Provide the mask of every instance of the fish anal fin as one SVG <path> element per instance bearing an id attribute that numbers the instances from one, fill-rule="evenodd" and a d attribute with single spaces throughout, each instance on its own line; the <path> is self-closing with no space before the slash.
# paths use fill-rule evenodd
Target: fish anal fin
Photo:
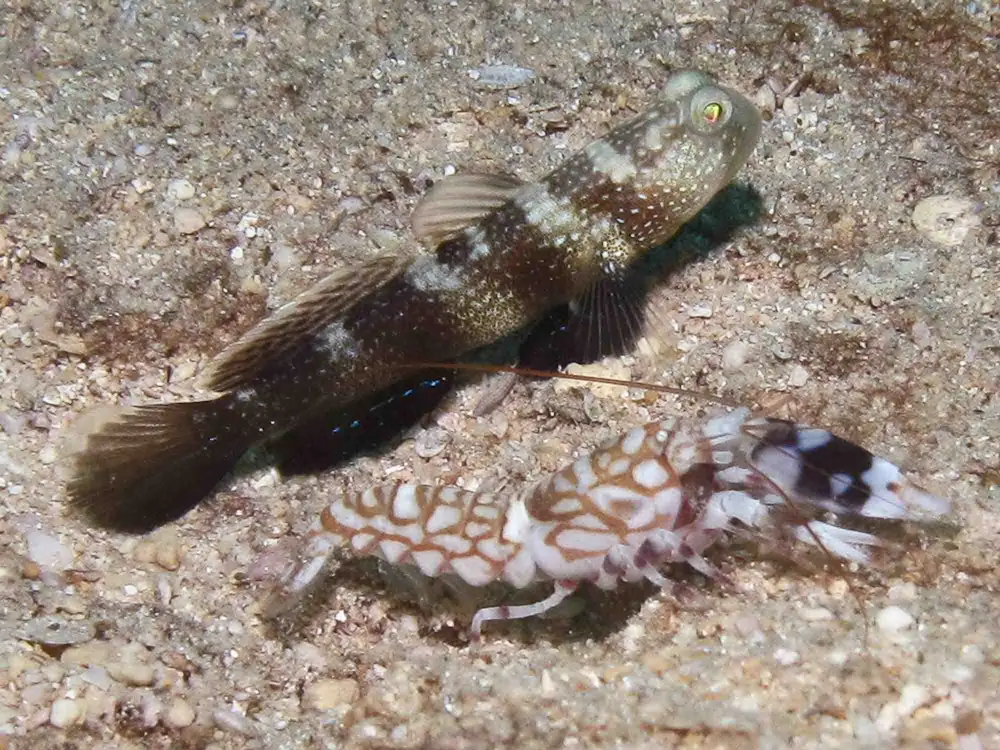
<path id="1" fill-rule="evenodd" d="M 420 240 L 434 247 L 452 238 L 507 202 L 518 189 L 523 186 L 523 182 L 511 176 L 491 174 L 470 173 L 451 176 L 438 181 L 423 198 L 412 213 L 411 222 L 415 236 Z"/>
<path id="2" fill-rule="evenodd" d="M 220 393 L 248 387 L 268 365 L 305 344 L 322 329 L 343 316 L 367 297 L 387 284 L 408 268 L 413 259 L 404 254 L 384 254 L 335 271 L 253 328 L 218 356 L 210 365 L 203 378 L 206 387 Z"/>

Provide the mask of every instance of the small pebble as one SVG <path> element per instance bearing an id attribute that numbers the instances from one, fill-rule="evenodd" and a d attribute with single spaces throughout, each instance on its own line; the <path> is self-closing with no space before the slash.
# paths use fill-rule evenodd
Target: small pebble
<path id="1" fill-rule="evenodd" d="M 25 534 L 27 542 L 27 555 L 29 559 L 37 564 L 43 569 L 55 571 L 62 571 L 72 566 L 74 557 L 73 552 L 59 541 L 58 537 L 36 529 L 29 529 Z"/>
<path id="2" fill-rule="evenodd" d="M 661 675 L 669 671 L 672 665 L 669 659 L 665 656 L 656 652 L 652 652 L 641 655 L 640 661 L 645 668 L 657 675 Z"/>
<path id="3" fill-rule="evenodd" d="M 349 216 L 357 213 L 364 209 L 365 205 L 361 198 L 354 196 L 345 196 L 340 202 L 337 207 L 337 210 Z"/>
<path id="4" fill-rule="evenodd" d="M 49 646 L 64 646 L 85 643 L 93 639 L 95 635 L 95 627 L 87 621 L 70 620 L 56 615 L 48 615 L 32 619 L 21 628 L 18 637 L 29 642 L 43 644 Z"/>
<path id="5" fill-rule="evenodd" d="M 252 722 L 245 716 L 235 711 L 224 709 L 219 709 L 214 712 L 213 719 L 217 727 L 223 730 L 237 733 L 246 736 L 254 736 L 256 732 Z"/>
<path id="6" fill-rule="evenodd" d="M 60 656 L 60 662 L 67 665 L 88 666 L 100 666 L 107 667 L 114 659 L 114 650 L 110 643 L 102 641 L 91 641 L 91 642 L 69 647 Z"/>
<path id="7" fill-rule="evenodd" d="M 914 622 L 914 618 L 905 610 L 897 606 L 893 605 L 884 608 L 878 614 L 876 618 L 876 622 L 879 629 L 886 632 L 895 632 L 903 630 L 910 627 Z"/>
<path id="8" fill-rule="evenodd" d="M 534 79 L 536 75 L 535 71 L 529 68 L 507 65 L 484 65 L 470 72 L 470 76 L 479 86 L 500 89 L 507 89 L 516 88 Z"/>
<path id="9" fill-rule="evenodd" d="M 540 682 L 541 686 L 542 694 L 546 696 L 552 696 L 555 692 L 555 685 L 549 669 L 543 670 Z"/>
<path id="10" fill-rule="evenodd" d="M 905 583 L 895 584 L 890 587 L 887 592 L 887 597 L 890 601 L 897 602 L 912 602 L 917 598 L 918 592 L 916 586 L 911 582 L 903 582 Z"/>
<path id="11" fill-rule="evenodd" d="M 968 234 L 982 223 L 977 204 L 970 200 L 948 196 L 939 195 L 926 198 L 918 203 L 913 212 L 912 219 L 915 228 L 933 242 L 945 246 L 957 246 L 962 244 Z"/>
<path id="12" fill-rule="evenodd" d="M 47 443 L 41 450 L 38 455 L 40 461 L 46 465 L 51 465 L 57 460 L 57 450 L 55 445 L 51 443 Z"/>
<path id="13" fill-rule="evenodd" d="M 103 691 L 109 691 L 112 687 L 112 681 L 107 672 L 103 667 L 94 666 L 90 666 L 81 674 L 81 678 L 90 685 L 93 685 Z"/>
<path id="14" fill-rule="evenodd" d="M 425 459 L 434 457 L 442 453 L 450 439 L 450 435 L 439 427 L 432 427 L 422 431 L 417 435 L 414 446 L 415 453 L 420 457 Z"/>
<path id="15" fill-rule="evenodd" d="M 168 182 L 166 193 L 168 198 L 178 201 L 188 200 L 194 197 L 195 193 L 195 189 L 192 183 L 185 179 L 173 179 Z"/>
<path id="16" fill-rule="evenodd" d="M 169 571 L 176 571 L 180 565 L 180 551 L 178 543 L 175 539 L 165 539 L 157 544 L 154 558 L 156 563 L 161 567 Z"/>
<path id="17" fill-rule="evenodd" d="M 814 622 L 832 620 L 834 617 L 833 613 L 828 609 L 821 607 L 813 607 L 802 610 L 800 614 L 803 620 L 810 622 Z"/>
<path id="18" fill-rule="evenodd" d="M 224 111 L 231 111 L 236 109 L 239 105 L 239 98 L 231 92 L 222 92 L 218 97 L 217 102 L 220 109 Z"/>
<path id="19" fill-rule="evenodd" d="M 173 591 L 169 581 L 164 575 L 157 578 L 156 587 L 156 592 L 161 605 L 168 606 L 173 597 Z"/>
<path id="20" fill-rule="evenodd" d="M 174 213 L 173 217 L 175 230 L 180 234 L 185 235 L 192 234 L 200 230 L 206 226 L 207 222 L 200 212 L 196 209 L 188 207 L 179 207 Z"/>
<path id="21" fill-rule="evenodd" d="M 747 360 L 749 352 L 749 348 L 747 344 L 739 340 L 732 340 L 724 349 L 722 355 L 722 369 L 726 372 L 733 372 L 742 368 L 745 364 Z"/>
<path id="22" fill-rule="evenodd" d="M 961 661 L 967 664 L 977 665 L 986 662 L 986 657 L 983 651 L 978 645 L 972 644 L 967 644 L 962 647 L 961 652 Z"/>
<path id="23" fill-rule="evenodd" d="M 294 646 L 293 651 L 297 662 L 303 666 L 312 668 L 316 670 L 322 670 L 326 668 L 327 664 L 327 658 L 323 651 L 314 644 L 307 641 L 302 641 Z"/>
<path id="24" fill-rule="evenodd" d="M 150 729 L 156 726 L 160 721 L 161 716 L 163 712 L 163 705 L 159 698 L 154 695 L 147 695 L 142 698 L 140 705 L 142 725 L 146 728 Z"/>
<path id="25" fill-rule="evenodd" d="M 914 683 L 910 683 L 903 686 L 898 700 L 888 703 L 882 707 L 876 720 L 876 724 L 884 731 L 890 731 L 898 725 L 901 719 L 912 715 L 918 708 L 929 700 L 930 694 L 927 688 L 922 685 Z"/>
<path id="26" fill-rule="evenodd" d="M 303 708 L 314 710 L 327 710 L 342 705 L 351 705 L 359 698 L 359 685 L 354 679 L 321 679 L 313 682 L 305 687 L 302 697 L 302 704 Z"/>
<path id="27" fill-rule="evenodd" d="M 120 663 L 108 665 L 109 672 L 113 678 L 128 685 L 139 687 L 149 686 L 152 685 L 155 679 L 155 673 L 152 666 L 131 660 L 127 660 Z"/>
<path id="28" fill-rule="evenodd" d="M 797 364 L 793 368 L 789 378 L 789 386 L 794 387 L 801 387 L 805 385 L 809 378 L 809 372 L 801 365 Z"/>
<path id="29" fill-rule="evenodd" d="M 134 146 L 134 154 L 139 157 L 142 158 L 146 157 L 150 155 L 154 152 L 155 148 L 149 144 L 144 143 Z"/>
<path id="30" fill-rule="evenodd" d="M 195 712 L 192 706 L 188 702 L 181 698 L 174 698 L 169 705 L 163 717 L 163 721 L 166 726 L 176 729 L 181 729 L 189 726 L 195 721 Z"/>
<path id="31" fill-rule="evenodd" d="M 922 349 L 931 348 L 934 340 L 932 333 L 927 323 L 922 320 L 917 320 L 911 328 L 911 334 L 916 345 Z"/>
<path id="32" fill-rule="evenodd" d="M 778 648 L 774 653 L 775 662 L 783 666 L 790 666 L 799 662 L 800 658 L 799 654 L 795 651 L 782 648 Z"/>
<path id="33" fill-rule="evenodd" d="M 572 362 L 564 369 L 568 374 L 628 381 L 632 376 L 628 366 L 618 359 L 584 365 Z M 567 379 L 557 379 L 553 385 L 554 392 L 558 394 L 575 391 L 584 388 L 590 391 L 599 399 L 612 399 L 616 397 L 620 398 L 623 392 L 622 386 L 617 385 L 592 382 L 584 382 Z"/>
<path id="34" fill-rule="evenodd" d="M 76 700 L 63 698 L 55 701 L 52 705 L 49 716 L 49 722 L 54 726 L 60 728 L 66 728 L 78 722 L 83 714 L 82 705 Z"/>
<path id="35" fill-rule="evenodd" d="M 706 319 L 712 317 L 714 310 L 709 304 L 698 304 L 691 307 L 687 310 L 689 317 Z"/>

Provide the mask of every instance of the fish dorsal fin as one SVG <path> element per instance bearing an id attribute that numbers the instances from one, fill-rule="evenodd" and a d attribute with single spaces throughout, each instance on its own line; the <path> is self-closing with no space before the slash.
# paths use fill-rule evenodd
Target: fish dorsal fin
<path id="1" fill-rule="evenodd" d="M 265 367 L 305 344 L 321 329 L 340 318 L 367 296 L 381 288 L 407 269 L 413 260 L 405 254 L 384 254 L 335 271 L 253 328 L 218 356 L 210 365 L 204 377 L 205 386 L 216 391 L 225 392 L 249 386 Z"/>
<path id="2" fill-rule="evenodd" d="M 432 247 L 452 238 L 464 229 L 474 224 L 509 200 L 514 192 L 524 184 L 512 176 L 471 173 L 451 176 L 438 181 L 423 198 L 413 212 L 411 222 L 415 236 Z"/>

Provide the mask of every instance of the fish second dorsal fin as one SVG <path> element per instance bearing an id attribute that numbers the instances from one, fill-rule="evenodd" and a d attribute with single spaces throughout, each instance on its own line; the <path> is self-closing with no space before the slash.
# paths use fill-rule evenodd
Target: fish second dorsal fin
<path id="1" fill-rule="evenodd" d="M 524 183 L 516 178 L 503 175 L 470 173 L 451 176 L 438 181 L 418 204 L 410 218 L 415 237 L 431 246 L 436 246 L 450 239 L 505 203 Z"/>
<path id="2" fill-rule="evenodd" d="M 411 265 L 413 259 L 405 254 L 384 254 L 335 271 L 253 328 L 219 355 L 210 365 L 203 378 L 206 387 L 214 391 L 224 392 L 246 387 L 272 362 L 308 342 L 320 329 L 333 323 L 366 297 L 394 279 Z"/>

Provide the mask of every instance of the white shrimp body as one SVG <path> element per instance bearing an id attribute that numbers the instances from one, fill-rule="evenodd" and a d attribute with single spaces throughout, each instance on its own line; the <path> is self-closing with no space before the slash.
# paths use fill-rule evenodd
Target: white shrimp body
<path id="1" fill-rule="evenodd" d="M 911 520 L 947 513 L 949 505 L 912 484 L 894 465 L 827 431 L 769 418 L 751 418 L 748 410 L 741 409 L 704 419 L 668 419 L 637 427 L 518 493 L 499 494 L 405 484 L 388 484 L 337 497 L 324 510 L 262 607 L 269 614 L 292 606 L 338 548 L 346 547 L 355 555 L 374 555 L 394 564 L 410 564 L 429 577 L 452 573 L 475 587 L 502 580 L 519 589 L 543 578 L 555 581 L 554 594 L 536 604 L 481 609 L 472 620 L 472 636 L 477 638 L 484 621 L 534 616 L 554 607 L 584 580 L 606 589 L 645 578 L 665 588 L 670 583 L 658 569 L 666 563 L 685 561 L 710 576 L 715 570 L 701 554 L 737 521 L 750 528 L 765 529 L 781 524 L 800 540 L 820 544 L 833 555 L 863 564 L 869 560 L 866 548 L 878 544 L 877 537 L 814 519 L 822 512 Z"/>

